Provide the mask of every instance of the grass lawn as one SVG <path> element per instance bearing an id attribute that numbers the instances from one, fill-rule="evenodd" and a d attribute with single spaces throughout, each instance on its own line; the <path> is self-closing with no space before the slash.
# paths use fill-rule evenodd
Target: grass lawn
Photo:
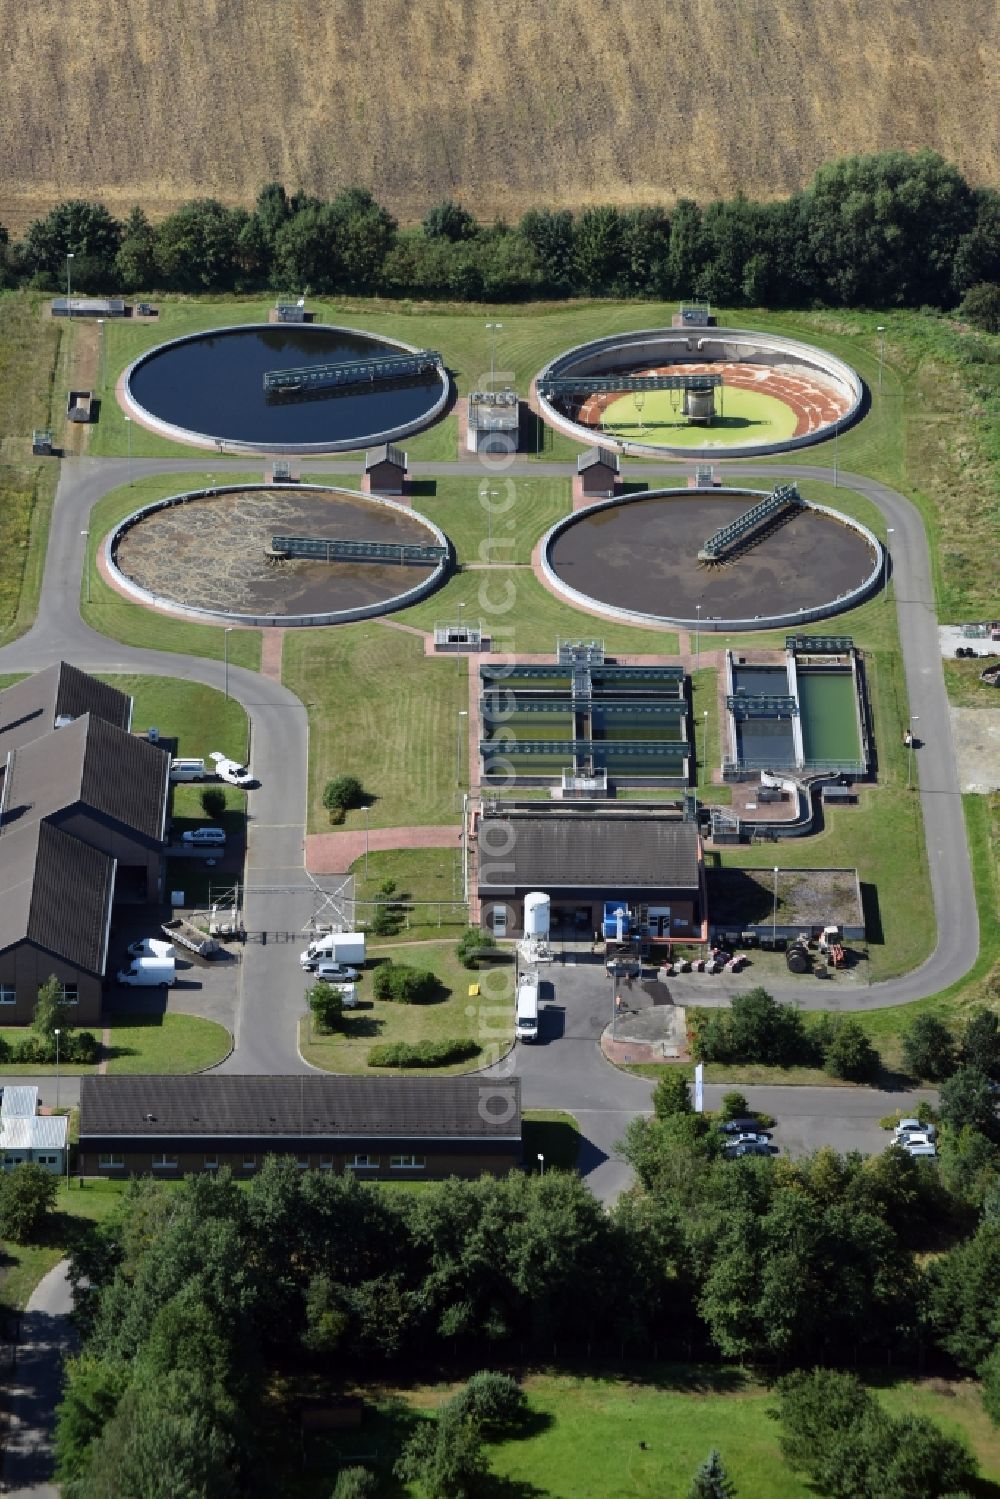
<path id="1" fill-rule="evenodd" d="M 467 910 L 462 900 L 462 858 L 457 825 L 454 848 L 405 849 L 369 852 L 367 879 L 364 855 L 350 867 L 355 879 L 355 900 L 360 903 L 377 899 L 381 883 L 392 878 L 397 887 L 392 900 L 403 904 L 406 900 L 440 902 L 429 908 L 414 907 L 407 912 L 404 927 L 396 939 L 411 941 L 432 940 L 450 936 L 457 941 L 467 926 Z M 362 823 L 361 815 L 356 812 L 349 815 L 346 826 L 357 826 Z M 362 905 L 357 913 L 362 921 L 370 914 Z"/>
<path id="2" fill-rule="evenodd" d="M 717 1447 L 740 1499 L 809 1499 L 815 1490 L 783 1462 L 778 1441 L 779 1427 L 767 1414 L 774 1404 L 772 1390 L 735 1368 L 652 1365 L 640 1369 L 596 1375 L 529 1373 L 524 1379 L 531 1415 L 524 1435 L 487 1446 L 491 1472 L 511 1485 L 510 1492 L 560 1499 L 686 1499 L 694 1472 L 712 1449 Z M 389 1392 L 380 1387 L 369 1392 L 376 1409 L 365 1423 L 363 1444 L 356 1433 L 312 1438 L 287 1491 L 304 1499 L 319 1499 L 329 1493 L 340 1453 L 344 1462 L 360 1451 L 378 1454 L 374 1466 L 384 1481 L 378 1492 L 416 1494 L 415 1488 L 397 1487 L 388 1478 L 388 1469 L 415 1422 L 427 1418 L 456 1391 L 457 1385 L 436 1385 Z M 1000 1476 L 1000 1435 L 986 1419 L 975 1384 L 902 1381 L 873 1391 L 894 1415 L 916 1409 L 966 1441 L 979 1462 L 986 1495 Z"/>
<path id="3" fill-rule="evenodd" d="M 571 480 L 553 477 L 509 478 L 484 471 L 483 479 L 444 477 L 431 480 L 416 480 L 411 487 L 414 508 L 440 526 L 452 541 L 459 563 L 490 562 L 497 564 L 530 564 L 532 549 L 548 528 L 571 509 Z"/>
<path id="4" fill-rule="evenodd" d="M 243 758 L 249 747 L 249 727 L 247 715 L 241 704 L 217 690 L 198 683 L 165 676 L 119 674 L 102 675 L 100 679 L 131 695 L 134 700 L 132 728 L 141 732 L 154 725 L 159 729 L 161 739 L 176 740 L 175 756 L 206 759 L 211 751 L 219 750 L 235 759 Z M 201 787 L 178 785 L 175 792 L 200 791 Z"/>
<path id="5" fill-rule="evenodd" d="M 114 1014 L 110 1017 L 111 1039 L 108 1072 L 123 1074 L 182 1074 L 203 1070 L 221 1061 L 231 1050 L 232 1036 L 221 1024 L 200 1017 L 169 1011 L 161 1015 Z"/>
<path id="6" fill-rule="evenodd" d="M 228 1054 L 232 1043 L 229 1032 L 215 1022 L 195 1016 L 172 1012 L 156 1016 L 113 1014 L 108 1019 L 111 1035 L 108 1071 L 139 1074 L 180 1073 L 194 1072 L 213 1065 Z M 0 1077 L 22 1075 L 27 1071 L 34 1075 L 55 1077 L 55 1066 L 17 1063 L 0 1065 Z M 60 1062 L 60 1076 L 96 1075 L 99 1064 L 84 1066 Z M 0 1028 L 0 1036 L 10 1044 L 28 1034 L 28 1027 Z M 99 1027 L 85 1027 L 99 1042 L 102 1033 Z"/>
<path id="7" fill-rule="evenodd" d="M 422 640 L 371 621 L 339 627 L 291 631 L 284 640 L 283 681 L 304 703 L 310 716 L 309 831 L 328 831 L 331 825 L 321 801 L 324 782 L 345 772 L 359 777 L 371 799 L 371 827 L 459 822 L 461 805 L 455 767 L 458 708 L 467 706 L 466 662 L 462 658 L 424 659 Z M 467 762 L 467 735 L 462 738 L 463 763 Z"/>
<path id="8" fill-rule="evenodd" d="M 259 482 L 259 474 L 207 472 L 161 475 L 138 479 L 109 493 L 94 506 L 90 514 L 87 559 L 90 598 L 87 602 L 88 578 L 81 581 L 80 608 L 85 621 L 101 633 L 134 646 L 194 655 L 219 660 L 225 656 L 228 637 L 228 660 L 233 664 L 259 671 L 261 642 L 260 630 L 236 628 L 226 637 L 223 627 L 190 623 L 159 614 L 123 597 L 104 582 L 97 571 L 96 557 L 108 532 L 119 519 L 159 498 L 219 482 Z"/>
<path id="9" fill-rule="evenodd" d="M 988 661 L 981 658 L 974 660 L 943 660 L 945 682 L 949 699 L 953 706 L 1000 709 L 1000 689 L 981 681 L 980 674 L 987 665 L 997 665 L 996 660 Z"/>
<path id="10" fill-rule="evenodd" d="M 576 1170 L 580 1142 L 579 1123 L 575 1116 L 565 1111 L 533 1109 L 523 1112 L 523 1146 L 525 1169 L 533 1174 L 545 1169 Z M 544 1164 L 539 1159 L 540 1154 L 544 1159 Z"/>
<path id="11" fill-rule="evenodd" d="M 300 1050 L 307 1061 L 328 1071 L 355 1074 L 368 1072 L 367 1055 L 372 1044 L 449 1038 L 474 1038 L 482 1047 L 480 1057 L 439 1070 L 450 1073 L 468 1071 L 487 1064 L 505 1050 L 513 1034 L 513 967 L 506 965 L 476 973 L 465 969 L 458 963 L 453 942 L 426 942 L 413 944 L 389 943 L 368 948 L 369 965 L 358 986 L 359 1007 L 344 1014 L 343 1030 L 331 1036 L 317 1035 L 307 1014 L 300 1029 Z M 372 999 L 372 967 L 382 958 L 434 971 L 447 990 L 446 997 L 432 1004 L 408 1006 Z M 389 1069 L 373 1069 L 369 1075 L 398 1075 Z M 470 997 L 469 988 L 478 984 L 481 993 Z M 303 975 L 304 991 L 310 984 L 309 976 Z M 440 1069 L 415 1069 L 428 1075 Z"/>

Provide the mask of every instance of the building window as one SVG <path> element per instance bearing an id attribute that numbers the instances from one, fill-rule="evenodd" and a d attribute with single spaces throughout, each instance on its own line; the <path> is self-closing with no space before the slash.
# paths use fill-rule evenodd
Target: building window
<path id="1" fill-rule="evenodd" d="M 64 984 L 62 987 L 62 994 L 63 1002 L 67 1004 L 74 1005 L 78 1004 L 79 1000 L 78 986 L 75 984 Z"/>
<path id="2" fill-rule="evenodd" d="M 44 1166 L 57 1165 L 57 1157 L 53 1155 L 39 1155 L 37 1158 L 37 1164 Z"/>
<path id="3" fill-rule="evenodd" d="M 356 1155 L 346 1160 L 346 1169 L 378 1169 L 380 1164 L 379 1158 L 366 1154 L 354 1154 Z"/>
<path id="4" fill-rule="evenodd" d="M 16 987 L 12 985 L 0 984 L 0 1005 L 11 1005 L 16 1004 L 17 996 Z"/>
<path id="5" fill-rule="evenodd" d="M 243 1170 L 248 1171 L 256 1170 L 256 1159 L 255 1155 L 244 1155 L 242 1166 Z"/>
<path id="6" fill-rule="evenodd" d="M 391 1159 L 391 1169 L 416 1170 L 425 1169 L 425 1157 L 416 1155 L 393 1155 Z"/>
<path id="7" fill-rule="evenodd" d="M 333 1170 L 333 1157 L 328 1155 L 322 1155 L 320 1158 L 320 1170 Z"/>
<path id="8" fill-rule="evenodd" d="M 310 1162 L 308 1156 L 303 1157 L 301 1156 L 297 1158 L 297 1165 L 300 1170 L 305 1170 L 309 1169 Z"/>
<path id="9" fill-rule="evenodd" d="M 154 1170 L 159 1169 L 176 1169 L 178 1164 L 178 1160 L 176 1155 L 162 1153 L 152 1158 L 152 1166 Z"/>
<path id="10" fill-rule="evenodd" d="M 121 1169 L 124 1165 L 124 1159 L 122 1154 L 116 1153 L 101 1153 L 98 1158 L 98 1164 L 100 1169 Z"/>
<path id="11" fill-rule="evenodd" d="M 218 1169 L 218 1157 L 206 1155 L 203 1159 L 203 1166 L 205 1170 L 214 1170 Z"/>

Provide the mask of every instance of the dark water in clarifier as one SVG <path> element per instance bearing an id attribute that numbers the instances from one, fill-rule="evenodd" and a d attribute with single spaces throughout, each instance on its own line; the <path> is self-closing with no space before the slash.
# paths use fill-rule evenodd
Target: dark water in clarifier
<path id="1" fill-rule="evenodd" d="M 276 325 L 267 327 L 236 328 L 154 351 L 131 375 L 133 398 L 152 415 L 193 432 L 224 440 L 287 445 L 355 441 L 360 446 L 383 431 L 418 422 L 430 412 L 441 394 L 441 378 L 429 373 L 403 381 L 340 393 L 322 393 L 307 399 L 264 397 L 264 371 L 326 363 L 340 363 L 401 353 L 400 348 L 368 335 L 305 325 Z"/>

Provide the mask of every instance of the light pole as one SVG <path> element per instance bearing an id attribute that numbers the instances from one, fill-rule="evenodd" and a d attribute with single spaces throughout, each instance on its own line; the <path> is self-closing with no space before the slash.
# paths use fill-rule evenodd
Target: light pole
<path id="1" fill-rule="evenodd" d="M 226 699 L 228 699 L 228 637 L 234 627 L 226 627 L 224 630 L 224 694 Z"/>
<path id="2" fill-rule="evenodd" d="M 362 808 L 365 821 L 365 878 L 367 882 L 368 876 L 369 840 L 369 820 L 370 804 L 364 804 Z"/>
<path id="3" fill-rule="evenodd" d="M 461 674 L 462 642 L 462 612 L 465 606 L 463 601 L 457 604 L 458 620 L 456 646 L 456 676 L 460 678 Z"/>
<path id="4" fill-rule="evenodd" d="M 539 1152 L 537 1155 L 537 1159 L 540 1167 L 540 1176 L 544 1177 L 545 1163 L 545 1158 L 543 1153 Z"/>
<path id="5" fill-rule="evenodd" d="M 697 668 L 698 661 L 700 653 L 700 618 L 702 605 L 700 601 L 696 605 L 696 625 L 695 648 L 695 667 Z"/>
<path id="6" fill-rule="evenodd" d="M 468 718 L 468 710 L 458 710 L 457 719 L 456 742 L 456 785 L 461 786 L 461 744 L 462 720 Z"/>
<path id="7" fill-rule="evenodd" d="M 705 779 L 707 784 L 709 773 L 709 769 L 707 761 L 708 709 L 703 710 L 704 735 L 703 736 L 703 759 Z"/>
<path id="8" fill-rule="evenodd" d="M 71 292 L 71 263 L 74 258 L 74 252 L 67 252 L 66 257 L 67 306 L 67 316 L 71 321 L 72 315 Z"/>
<path id="9" fill-rule="evenodd" d="M 105 382 L 106 374 L 105 341 L 105 320 L 102 318 L 97 320 L 99 331 L 99 378 L 102 391 Z"/>
<path id="10" fill-rule="evenodd" d="M 480 501 L 485 501 L 487 516 L 487 556 L 485 560 L 489 563 L 492 559 L 492 500 L 498 496 L 498 491 L 493 489 L 480 489 Z"/>
<path id="11" fill-rule="evenodd" d="M 912 725 L 919 720 L 918 715 L 910 715 L 909 720 L 909 727 L 907 736 L 908 758 L 907 781 L 907 789 L 910 789 L 912 782 L 913 750 L 913 738 Z"/>
<path id="12" fill-rule="evenodd" d="M 496 336 L 497 332 L 503 330 L 503 324 L 499 322 L 488 322 L 486 325 L 487 330 L 491 333 L 491 355 L 490 388 L 492 392 L 495 385 L 495 366 Z"/>
<path id="13" fill-rule="evenodd" d="M 772 929 L 772 951 L 776 946 L 776 920 L 779 867 L 775 866 L 773 870 L 774 881 L 773 886 Z"/>
<path id="14" fill-rule="evenodd" d="M 124 419 L 126 424 L 127 436 L 127 481 L 130 486 L 132 482 L 131 470 L 132 448 L 132 416 L 126 415 Z"/>
<path id="15" fill-rule="evenodd" d="M 61 1032 L 59 1028 L 54 1028 L 53 1032 L 55 1039 L 56 1050 L 55 1069 L 55 1086 L 56 1092 L 55 1105 L 57 1112 L 59 1107 L 60 1089 L 59 1063 L 60 1057 L 60 1038 Z"/>
<path id="16" fill-rule="evenodd" d="M 878 390 L 881 394 L 883 387 L 883 376 L 885 345 L 885 335 L 886 329 L 884 325 L 877 325 L 877 332 L 879 336 L 879 359 L 878 382 Z"/>
<path id="17" fill-rule="evenodd" d="M 85 544 L 84 566 L 85 572 L 85 598 L 88 606 L 91 602 L 91 581 L 89 551 L 89 530 L 82 530 L 80 535 L 84 538 Z"/>

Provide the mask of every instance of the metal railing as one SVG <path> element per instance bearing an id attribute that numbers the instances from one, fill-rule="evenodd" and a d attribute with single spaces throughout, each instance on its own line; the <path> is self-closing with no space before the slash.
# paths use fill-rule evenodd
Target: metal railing
<path id="1" fill-rule="evenodd" d="M 332 561 L 391 562 L 399 564 L 435 564 L 447 559 L 447 548 L 439 545 L 415 543 L 386 543 L 367 541 L 295 537 L 274 535 L 271 539 L 272 550 L 294 557 Z"/>
<path id="2" fill-rule="evenodd" d="M 421 350 L 411 353 L 332 364 L 323 364 L 266 371 L 263 375 L 263 388 L 266 393 L 292 393 L 303 390 L 337 389 L 421 375 L 429 371 L 438 372 L 443 368 L 443 359 L 437 351 Z"/>
<path id="3" fill-rule="evenodd" d="M 795 484 L 778 486 L 771 494 L 726 526 L 721 528 L 708 539 L 698 553 L 699 560 L 719 561 L 726 551 L 738 543 L 746 540 L 766 523 L 776 518 L 786 510 L 799 508 L 804 504 Z"/>

